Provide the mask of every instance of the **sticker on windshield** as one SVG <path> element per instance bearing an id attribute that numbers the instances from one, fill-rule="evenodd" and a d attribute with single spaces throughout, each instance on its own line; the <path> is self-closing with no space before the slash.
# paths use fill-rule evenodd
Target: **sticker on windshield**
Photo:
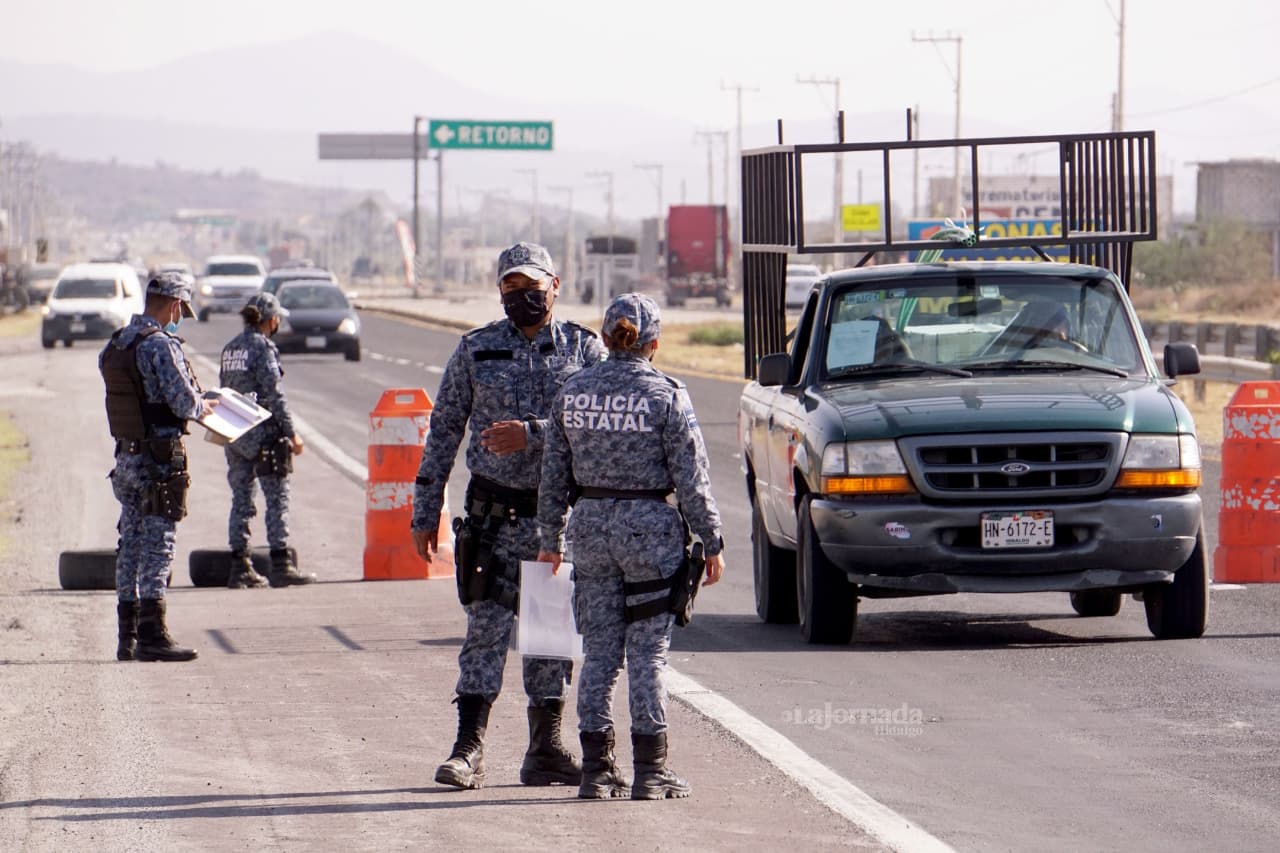
<path id="1" fill-rule="evenodd" d="M 879 321 L 875 319 L 839 322 L 831 327 L 827 353 L 827 370 L 835 370 L 846 366 L 870 364 L 874 359 L 876 338 L 879 327 Z"/>
<path id="2" fill-rule="evenodd" d="M 875 291 L 862 291 L 851 293 L 845 296 L 844 301 L 847 304 L 862 304 L 880 302 L 884 301 L 885 297 L 885 293 L 882 289 Z"/>
<path id="3" fill-rule="evenodd" d="M 999 286 L 994 284 L 984 284 L 979 286 L 979 293 L 982 298 L 996 298 L 1000 296 Z"/>

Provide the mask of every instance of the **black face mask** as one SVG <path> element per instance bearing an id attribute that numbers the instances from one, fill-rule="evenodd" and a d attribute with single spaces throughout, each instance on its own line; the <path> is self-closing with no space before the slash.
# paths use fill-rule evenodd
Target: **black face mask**
<path id="1" fill-rule="evenodd" d="M 525 328 L 539 325 L 549 313 L 548 296 L 549 290 L 535 289 L 522 289 L 503 294 L 502 301 L 506 315 L 517 327 Z"/>

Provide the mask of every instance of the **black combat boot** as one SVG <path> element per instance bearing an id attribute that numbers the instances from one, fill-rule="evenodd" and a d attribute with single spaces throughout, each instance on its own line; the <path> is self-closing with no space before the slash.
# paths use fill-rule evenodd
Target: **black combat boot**
<path id="1" fill-rule="evenodd" d="M 118 661 L 134 661 L 138 635 L 139 602 L 135 600 L 129 601 L 118 600 L 117 604 L 118 626 L 118 644 L 116 656 Z"/>
<path id="2" fill-rule="evenodd" d="M 527 785 L 549 785 L 555 783 L 578 785 L 582 778 L 582 769 L 563 744 L 561 738 L 561 726 L 564 704 L 564 700 L 548 698 L 528 707 L 529 735 L 529 744 L 520 772 L 520 783 Z"/>
<path id="3" fill-rule="evenodd" d="M 303 574 L 298 571 L 289 550 L 285 549 L 271 549 L 270 554 L 271 567 L 269 575 L 269 582 L 271 587 L 284 587 L 292 585 L 302 585 L 314 583 L 316 579 L 315 574 Z"/>
<path id="4" fill-rule="evenodd" d="M 483 741 L 487 726 L 491 704 L 483 695 L 459 695 L 455 701 L 458 707 L 459 723 L 458 734 L 450 756 L 436 771 L 435 782 L 462 788 L 481 788 L 485 778 L 483 754 Z"/>
<path id="5" fill-rule="evenodd" d="M 657 734 L 645 735 L 632 732 L 632 737 L 635 778 L 631 788 L 631 800 L 650 800 L 689 797 L 691 789 L 687 782 L 666 767 L 667 749 L 667 736 L 665 732 Z"/>
<path id="6" fill-rule="evenodd" d="M 246 552 L 232 552 L 231 567 L 227 586 L 232 589 L 245 588 L 258 588 L 267 585 L 267 579 L 258 574 L 254 568 L 250 555 Z"/>
<path id="7" fill-rule="evenodd" d="M 166 603 L 165 599 L 141 599 L 138 629 L 138 643 L 134 659 L 141 661 L 162 661 L 171 662 L 190 661 L 197 657 L 196 650 L 176 645 L 167 631 L 165 623 Z"/>
<path id="8" fill-rule="evenodd" d="M 613 751 L 614 745 L 614 730 L 610 728 L 600 732 L 579 732 L 583 752 L 582 779 L 578 792 L 578 797 L 584 799 L 604 799 L 628 796 L 628 783 L 616 765 Z"/>

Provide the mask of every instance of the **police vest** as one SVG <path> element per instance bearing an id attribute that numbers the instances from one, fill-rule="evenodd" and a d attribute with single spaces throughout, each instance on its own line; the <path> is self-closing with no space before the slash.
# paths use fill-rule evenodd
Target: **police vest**
<path id="1" fill-rule="evenodd" d="M 127 348 L 122 349 L 114 345 L 122 330 L 112 335 L 112 343 L 105 351 L 101 360 L 101 369 L 106 389 L 106 411 L 111 436 L 117 439 L 144 440 L 155 427 L 174 427 L 186 432 L 186 420 L 174 414 L 167 404 L 147 402 L 141 373 L 136 360 L 136 348 L 141 341 L 161 329 L 149 327 L 138 332 L 134 340 Z"/>

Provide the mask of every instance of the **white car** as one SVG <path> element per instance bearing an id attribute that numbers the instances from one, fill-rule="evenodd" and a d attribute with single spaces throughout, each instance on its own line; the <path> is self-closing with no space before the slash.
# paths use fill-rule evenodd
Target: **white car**
<path id="1" fill-rule="evenodd" d="M 59 340 L 69 347 L 74 340 L 108 338 L 118 329 L 128 324 L 132 315 L 143 313 L 144 299 L 142 286 L 133 267 L 122 263 L 84 263 L 67 266 L 59 276 L 42 308 L 41 342 L 45 348 L 53 348 Z"/>
<path id="2" fill-rule="evenodd" d="M 237 313 L 243 307 L 248 298 L 259 291 L 265 278 L 265 269 L 260 258 L 252 255 L 220 255 L 207 258 L 203 276 L 198 280 L 194 295 L 194 308 L 199 322 L 207 322 L 211 313 Z"/>
<path id="3" fill-rule="evenodd" d="M 818 266 L 811 264 L 799 264 L 791 263 L 786 266 L 785 305 L 787 309 L 799 308 L 803 306 L 813 284 L 822 274 Z"/>

